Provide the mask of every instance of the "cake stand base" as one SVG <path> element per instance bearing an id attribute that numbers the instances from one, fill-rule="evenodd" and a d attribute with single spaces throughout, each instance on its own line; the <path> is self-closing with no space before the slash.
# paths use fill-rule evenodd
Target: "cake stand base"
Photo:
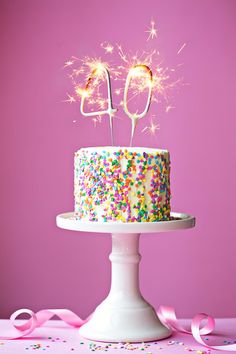
<path id="1" fill-rule="evenodd" d="M 139 244 L 140 232 L 153 233 L 188 228 L 195 226 L 195 218 L 189 215 L 185 214 L 172 213 L 173 220 L 161 222 L 149 223 L 112 223 L 100 224 L 95 222 L 85 223 L 76 220 L 72 213 L 66 213 L 57 216 L 57 225 L 62 228 L 79 231 L 98 232 L 110 232 L 112 235 L 112 251 L 109 257 L 112 266 L 111 279 L 111 288 L 108 297 L 98 306 L 88 322 L 83 325 L 79 331 L 82 336 L 88 339 L 96 341 L 113 342 L 144 342 L 163 339 L 171 335 L 171 331 L 161 323 L 154 309 L 143 297 L 140 291 L 139 284 L 139 265 L 141 258 L 139 251 Z"/>
<path id="2" fill-rule="evenodd" d="M 82 326 L 79 331 L 80 335 L 87 339 L 96 341 L 111 342 L 144 342 L 158 340 L 166 338 L 171 335 L 171 331 L 164 326 L 163 325 L 158 318 L 153 308 L 148 304 L 144 300 L 142 306 L 140 303 L 139 308 L 119 308 L 113 307 L 105 300 L 102 304 L 98 306 L 89 322 Z"/>
<path id="3" fill-rule="evenodd" d="M 109 257 L 112 265 L 112 279 L 110 292 L 108 296 L 97 308 L 89 321 L 80 328 L 80 334 L 88 339 L 109 342 L 138 342 L 155 340 L 168 337 L 172 333 L 159 320 L 153 307 L 145 301 L 141 294 L 139 287 L 139 263 L 142 257 L 138 252 L 140 234 L 122 234 L 112 234 L 112 252 Z"/>

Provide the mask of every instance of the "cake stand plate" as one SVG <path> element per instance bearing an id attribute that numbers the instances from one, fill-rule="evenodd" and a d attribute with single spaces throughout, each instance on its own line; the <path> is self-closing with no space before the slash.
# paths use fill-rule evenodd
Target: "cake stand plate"
<path id="1" fill-rule="evenodd" d="M 172 212 L 171 215 L 172 220 L 168 221 L 150 222 L 128 222 L 130 223 L 114 222 L 101 223 L 97 222 L 82 222 L 78 220 L 73 212 L 69 212 L 58 215 L 56 219 L 57 226 L 64 229 L 76 231 L 107 233 L 150 233 L 165 232 L 174 230 L 190 228 L 194 227 L 195 223 L 195 217 L 187 214 L 181 213 Z"/>
<path id="2" fill-rule="evenodd" d="M 112 265 L 111 280 L 111 289 L 106 299 L 97 307 L 89 321 L 82 326 L 79 331 L 82 336 L 90 340 L 110 342 L 137 342 L 159 340 L 167 337 L 171 335 L 171 331 L 161 323 L 154 309 L 143 297 L 139 288 L 139 263 L 141 259 L 139 252 L 139 239 L 141 233 L 156 233 L 191 228 L 195 226 L 195 217 L 187 214 L 179 213 L 171 213 L 171 221 L 151 222 L 122 223 L 110 222 L 105 223 L 91 222 L 82 222 L 76 219 L 75 214 L 71 212 L 58 215 L 56 219 L 57 226 L 67 230 L 106 233 L 112 233 L 112 252 L 109 257 Z"/>

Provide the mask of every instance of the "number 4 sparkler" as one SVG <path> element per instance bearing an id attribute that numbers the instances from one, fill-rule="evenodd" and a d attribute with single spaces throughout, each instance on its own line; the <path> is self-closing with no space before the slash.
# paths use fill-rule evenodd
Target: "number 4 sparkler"
<path id="1" fill-rule="evenodd" d="M 110 75 L 108 69 L 104 66 L 101 63 L 97 68 L 93 70 L 88 80 L 84 91 L 81 98 L 81 102 L 80 109 L 81 113 L 85 116 L 95 116 L 108 114 L 110 119 L 110 125 L 111 137 L 112 147 L 114 144 L 113 123 L 113 117 L 115 112 L 117 112 L 117 109 L 113 108 L 112 100 L 111 87 Z M 92 81 L 96 76 L 98 77 L 101 75 L 105 75 L 107 84 L 108 101 L 108 106 L 106 110 L 99 111 L 95 112 L 85 112 L 84 109 L 84 105 L 86 97 L 88 97 L 88 92 L 90 85 Z"/>

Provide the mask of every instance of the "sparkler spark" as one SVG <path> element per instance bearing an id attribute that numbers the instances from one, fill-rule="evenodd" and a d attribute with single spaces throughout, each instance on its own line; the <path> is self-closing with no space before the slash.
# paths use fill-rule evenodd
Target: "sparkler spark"
<path id="1" fill-rule="evenodd" d="M 116 89 L 115 91 L 116 95 L 120 95 L 121 91 L 121 89 Z"/>
<path id="2" fill-rule="evenodd" d="M 184 43 L 177 52 L 177 54 L 178 56 L 185 47 L 186 45 L 186 43 Z"/>
<path id="3" fill-rule="evenodd" d="M 75 91 L 78 96 L 83 97 L 89 97 L 89 91 L 78 86 L 78 87 L 75 88 Z"/>
<path id="4" fill-rule="evenodd" d="M 94 127 L 96 127 L 96 125 L 101 123 L 102 121 L 102 117 L 98 115 L 97 117 L 93 117 L 92 120 L 94 124 Z"/>
<path id="5" fill-rule="evenodd" d="M 74 62 L 73 60 L 69 60 L 65 62 L 64 68 L 69 67 L 67 66 L 71 66 L 75 63 Z"/>
<path id="6" fill-rule="evenodd" d="M 114 49 L 114 48 L 111 44 L 104 42 L 106 43 L 102 43 L 101 46 L 105 51 L 106 54 L 112 54 Z"/>
<path id="7" fill-rule="evenodd" d="M 67 95 L 68 99 L 67 99 L 62 102 L 67 102 L 72 103 L 76 102 L 76 101 L 75 97 L 74 97 L 67 93 Z"/>
<path id="8" fill-rule="evenodd" d="M 150 24 L 151 24 L 151 28 L 150 26 L 146 32 L 150 34 L 149 35 L 147 39 L 148 42 L 150 39 L 155 39 L 153 38 L 157 37 L 157 30 L 155 26 L 155 22 L 152 20 Z"/>
<path id="9" fill-rule="evenodd" d="M 167 113 L 171 110 L 175 108 L 175 107 L 168 105 L 170 106 L 166 106 L 165 111 Z"/>
<path id="10" fill-rule="evenodd" d="M 145 126 L 145 128 L 143 128 L 141 132 L 144 133 L 152 135 L 155 135 L 156 131 L 160 129 L 160 127 L 158 123 L 154 123 L 152 120 L 150 126 Z"/>

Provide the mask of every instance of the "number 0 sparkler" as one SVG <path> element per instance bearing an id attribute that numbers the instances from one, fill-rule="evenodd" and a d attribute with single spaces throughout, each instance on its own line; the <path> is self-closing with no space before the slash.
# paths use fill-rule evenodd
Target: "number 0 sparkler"
<path id="1" fill-rule="evenodd" d="M 138 65 L 133 66 L 130 70 L 127 76 L 125 85 L 124 94 L 124 104 L 123 102 L 125 112 L 132 121 L 132 126 L 131 135 L 130 146 L 132 146 L 134 133 L 137 123 L 138 120 L 146 116 L 150 106 L 152 94 L 152 72 L 150 68 L 146 65 L 142 64 L 138 64 Z M 129 87 L 132 86 L 132 81 L 136 78 L 145 78 L 146 79 L 144 83 L 139 85 L 138 84 L 136 88 L 137 90 L 137 94 L 141 93 L 142 92 L 147 88 L 148 88 L 148 93 L 146 105 L 142 113 L 131 113 L 128 108 L 128 95 Z"/>
<path id="2" fill-rule="evenodd" d="M 103 115 L 108 114 L 110 119 L 110 124 L 111 138 L 112 146 L 114 145 L 113 124 L 113 117 L 115 112 L 117 112 L 117 109 L 113 108 L 111 90 L 111 86 L 110 75 L 108 69 L 104 66 L 100 64 L 99 66 L 92 71 L 87 81 L 87 83 L 83 92 L 81 96 L 81 100 L 80 109 L 82 115 L 87 116 L 99 116 Z M 101 75 L 105 75 L 106 80 L 107 84 L 107 89 L 108 97 L 107 102 L 108 106 L 106 110 L 99 111 L 95 112 L 85 112 L 84 109 L 85 98 L 89 96 L 89 90 L 92 80 L 94 80 L 96 76 L 100 76 Z"/>

